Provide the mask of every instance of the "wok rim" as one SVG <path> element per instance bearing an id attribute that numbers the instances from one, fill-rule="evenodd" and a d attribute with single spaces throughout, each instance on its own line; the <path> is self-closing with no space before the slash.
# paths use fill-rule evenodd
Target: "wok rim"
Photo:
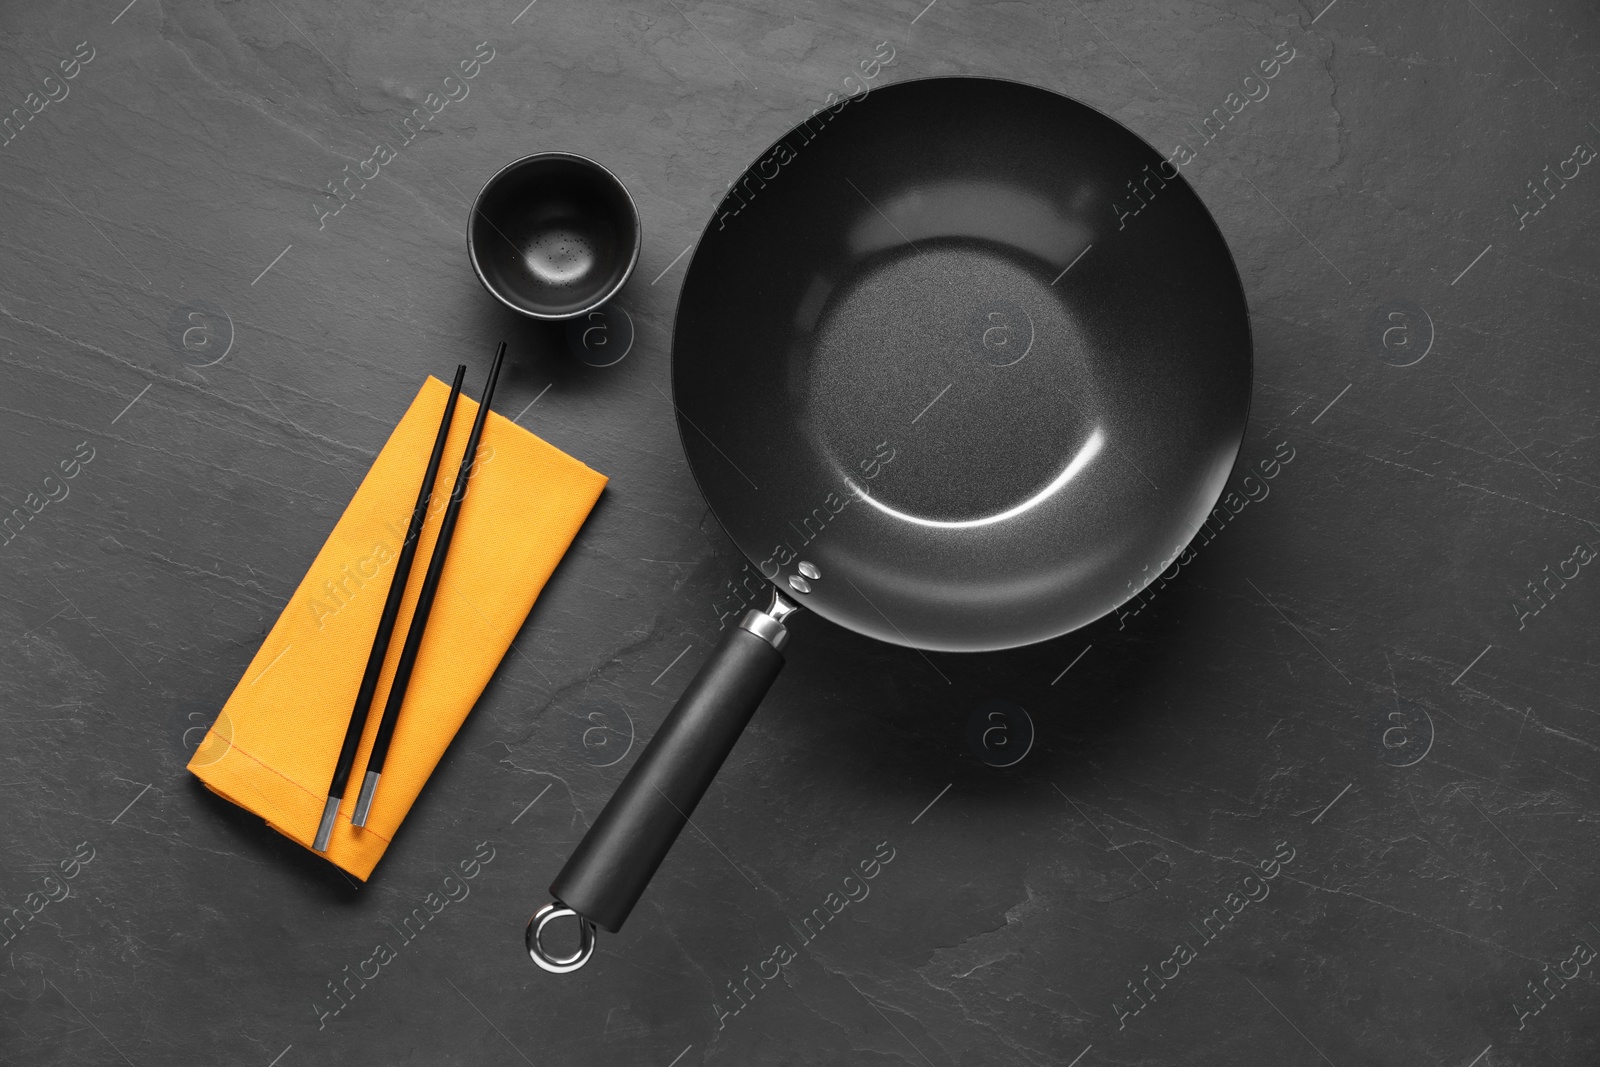
<path id="1" fill-rule="evenodd" d="M 693 267 L 729 194 L 725 192 L 713 207 L 694 244 L 674 306 L 668 368 L 670 397 L 680 446 L 697 492 L 725 535 L 746 562 L 771 589 L 789 598 L 777 581 L 762 575 L 758 564 L 732 534 L 712 495 L 708 493 L 689 449 L 684 415 L 677 389 L 679 323 Z M 1246 336 L 1246 393 L 1243 413 L 1231 463 L 1215 498 L 1210 503 L 1207 514 L 1216 507 L 1237 472 L 1254 405 L 1255 365 L 1255 339 L 1250 305 L 1234 251 L 1210 207 L 1179 169 L 1176 178 L 1183 179 L 1225 251 L 1230 276 L 1238 292 Z M 1148 582 L 1088 621 L 1073 625 L 1050 636 L 1030 640 L 985 644 L 981 647 L 943 648 L 880 637 L 833 619 L 800 603 L 808 613 L 859 637 L 899 647 L 928 652 L 980 654 L 1041 645 L 1099 623 L 1141 594 Z M 889 83 L 860 95 L 862 99 L 875 93 L 934 83 L 985 82 L 1025 88 L 1052 95 L 1101 117 L 1162 159 L 1169 158 L 1135 130 L 1103 110 L 1063 92 L 1031 82 L 988 75 L 930 75 Z M 804 124 L 804 119 L 784 129 L 737 174 L 732 185 Z M 857 98 L 851 96 L 833 107 L 837 112 Z M 1198 527 L 1183 547 L 1186 551 L 1199 533 Z"/>

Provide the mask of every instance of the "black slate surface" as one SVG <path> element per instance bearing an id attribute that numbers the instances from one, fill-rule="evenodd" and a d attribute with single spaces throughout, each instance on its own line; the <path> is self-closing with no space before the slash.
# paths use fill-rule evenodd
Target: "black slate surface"
<path id="1" fill-rule="evenodd" d="M 12 118 L 0 156 L 0 498 L 14 521 L 0 552 L 0 902 L 0 1061 L 17 1064 L 1078 1064 L 1585 1064 L 1600 1044 L 1595 677 L 1600 496 L 1594 393 L 1599 177 L 1574 145 L 1599 146 L 1594 7 L 1478 0 L 1289 2 L 733 3 L 175 3 L 10 4 L 0 16 L 0 93 Z M 559 865 L 714 642 L 740 563 L 693 490 L 665 399 L 673 302 L 687 256 L 720 189 L 777 136 L 834 93 L 882 41 L 896 54 L 875 84 L 949 72 L 1011 77 L 1063 91 L 1120 119 L 1166 152 L 1186 140 L 1196 157 L 1183 168 L 1233 246 L 1253 310 L 1258 382 L 1229 523 L 1123 615 L 1034 649 L 981 657 L 921 656 L 801 620 L 787 669 L 630 923 L 580 974 L 555 979 L 529 964 L 520 931 Z M 200 787 L 183 767 L 422 377 L 467 361 L 477 382 L 502 336 L 514 347 L 495 407 L 613 478 L 609 490 L 371 882 L 362 887 Z M 467 197 L 504 161 L 541 148 L 580 151 L 613 167 L 639 201 L 646 252 L 609 318 L 624 359 L 517 320 L 482 293 L 464 258 Z M 336 214 L 326 185 L 358 170 L 417 105 L 439 114 Z M 1294 58 L 1207 144 L 1197 129 L 1284 41 Z M 476 856 L 471 890 L 407 940 L 396 925 Z M 330 992 L 383 943 L 392 957 L 345 1003 Z M 864 860 L 875 873 L 862 900 L 829 897 Z M 842 909 L 819 933 L 802 925 L 816 907 Z"/>

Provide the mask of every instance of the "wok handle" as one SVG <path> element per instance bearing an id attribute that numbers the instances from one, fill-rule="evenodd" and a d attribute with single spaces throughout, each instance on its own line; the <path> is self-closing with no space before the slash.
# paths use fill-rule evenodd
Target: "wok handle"
<path id="1" fill-rule="evenodd" d="M 584 922 L 614 933 L 620 929 L 783 666 L 788 633 L 781 620 L 796 608 L 775 592 L 773 607 L 767 611 L 753 610 L 725 636 L 674 707 L 550 887 L 557 902 Z M 546 969 L 576 970 L 577 958 L 554 959 L 544 951 L 533 923 L 526 936 L 531 956 Z"/>

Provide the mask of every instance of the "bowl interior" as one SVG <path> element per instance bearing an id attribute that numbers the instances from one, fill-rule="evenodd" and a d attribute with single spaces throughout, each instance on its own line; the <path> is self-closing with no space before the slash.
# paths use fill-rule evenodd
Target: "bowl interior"
<path id="1" fill-rule="evenodd" d="M 620 285 L 635 261 L 638 232 L 637 214 L 625 190 L 613 176 L 596 164 L 574 157 L 554 156 L 527 159 L 500 173 L 481 194 L 470 224 L 471 251 L 481 278 L 494 294 L 518 310 L 540 317 L 574 317 L 606 300 Z"/>

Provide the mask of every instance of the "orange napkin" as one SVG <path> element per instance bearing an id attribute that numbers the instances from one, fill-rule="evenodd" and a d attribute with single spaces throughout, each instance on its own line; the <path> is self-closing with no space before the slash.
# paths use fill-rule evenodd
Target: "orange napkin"
<path id="1" fill-rule="evenodd" d="M 366 828 L 357 830 L 349 822 L 372 743 L 478 404 L 461 395 L 385 665 L 326 858 L 362 880 L 369 875 L 523 624 L 532 605 L 596 502 L 608 479 L 496 413 L 488 418 L 437 596 Z M 404 534 L 450 388 L 430 376 L 414 399 L 188 765 L 210 789 L 262 817 L 277 831 L 310 849 Z"/>

